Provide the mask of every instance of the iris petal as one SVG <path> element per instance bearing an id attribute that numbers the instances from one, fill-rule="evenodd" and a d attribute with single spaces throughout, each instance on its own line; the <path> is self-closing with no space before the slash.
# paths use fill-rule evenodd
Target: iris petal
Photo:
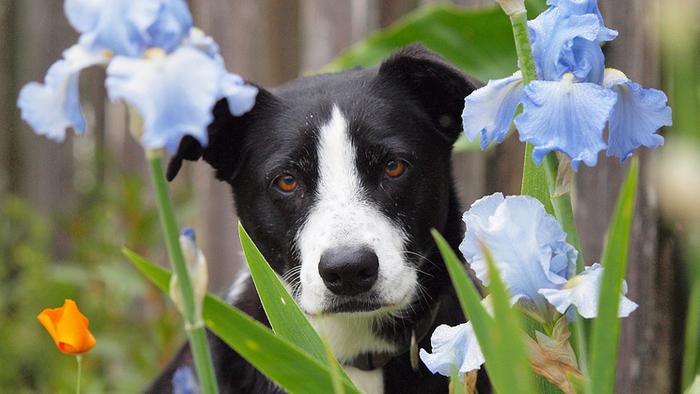
<path id="1" fill-rule="evenodd" d="M 664 138 L 657 134 L 658 129 L 672 124 L 672 110 L 667 104 L 667 97 L 663 92 L 655 89 L 644 89 L 638 84 L 625 78 L 620 78 L 606 81 L 606 85 L 618 94 L 618 99 L 611 114 L 609 127 L 608 156 L 617 156 L 621 161 L 631 156 L 633 150 L 641 146 L 653 148 L 663 145 Z M 622 74 L 607 71 L 608 79 L 610 75 Z"/>
<path id="2" fill-rule="evenodd" d="M 111 100 L 122 99 L 135 107 L 142 115 L 144 122 L 142 145 L 147 148 L 164 148 L 173 153 L 183 135 L 191 135 L 203 145 L 207 145 L 207 136 L 206 127 L 212 120 L 211 110 L 218 99 L 222 97 L 221 86 L 226 73 L 222 65 L 194 48 L 182 47 L 166 57 L 148 60 L 119 57 L 114 58 L 108 67 L 106 83 Z"/>
<path id="3" fill-rule="evenodd" d="M 425 349 L 420 349 L 420 358 L 429 370 L 433 373 L 437 373 L 450 377 L 453 366 L 458 368 L 460 376 L 467 372 L 479 369 L 484 362 L 484 358 L 476 338 L 471 322 L 467 322 L 454 327 L 443 325 L 438 326 L 432 335 L 431 340 L 432 353 L 428 353 Z"/>
<path id="4" fill-rule="evenodd" d="M 149 47 L 158 47 L 163 49 L 167 52 L 174 50 L 183 40 L 189 33 L 192 26 L 192 17 L 184 0 L 162 0 L 159 10 L 154 22 L 148 27 L 147 32 L 149 37 L 148 44 Z"/>
<path id="5" fill-rule="evenodd" d="M 20 92 L 17 104 L 21 111 L 21 116 L 33 129 L 37 134 L 42 135 L 56 141 L 64 141 L 66 128 L 73 128 L 76 133 L 81 134 L 85 132 L 85 121 L 80 108 L 79 91 L 79 75 L 81 70 L 93 65 L 106 63 L 107 59 L 99 54 L 91 53 L 78 44 L 64 51 L 64 58 L 54 63 L 48 70 L 44 83 L 31 82 L 23 87 Z"/>
<path id="6" fill-rule="evenodd" d="M 518 72 L 509 77 L 498 80 L 492 80 L 485 86 L 473 92 L 465 98 L 465 107 L 462 115 L 464 132 L 470 141 L 480 135 L 480 145 L 482 149 L 487 148 L 493 141 L 502 142 L 508 131 L 517 107 L 521 99 L 523 90 L 522 75 Z"/>
<path id="7" fill-rule="evenodd" d="M 219 46 L 212 37 L 208 36 L 201 30 L 198 28 L 195 27 L 191 28 L 188 36 L 184 41 L 183 45 L 191 46 L 201 51 L 222 64 L 224 63 L 222 56 L 220 54 L 220 50 Z"/>
<path id="8" fill-rule="evenodd" d="M 533 158 L 539 164 L 546 154 L 554 150 L 561 151 L 571 158 L 575 170 L 582 160 L 587 166 L 595 166 L 598 152 L 607 147 L 602 137 L 603 130 L 618 97 L 615 93 L 598 85 L 590 83 L 573 83 L 572 77 L 565 77 L 561 82 L 541 81 L 533 81 L 526 86 L 523 102 L 523 113 L 514 120 L 521 139 L 534 145 Z"/>
<path id="9" fill-rule="evenodd" d="M 98 24 L 101 9 L 105 6 L 106 0 L 66 0 L 64 3 L 64 12 L 70 24 L 78 31 L 82 33 L 92 30 Z"/>
<path id="10" fill-rule="evenodd" d="M 582 58 L 579 46 L 574 45 L 576 40 L 594 41 L 598 35 L 601 27 L 597 17 L 592 14 L 563 16 L 560 9 L 553 7 L 547 10 L 534 19 L 528 22 L 531 37 L 533 54 L 538 67 L 538 72 L 541 79 L 552 81 L 558 81 L 565 72 L 575 72 L 580 75 L 580 62 L 590 66 L 599 63 L 594 60 L 589 60 Z M 598 70 L 589 70 L 593 72 Z"/>
<path id="11" fill-rule="evenodd" d="M 599 20 L 601 27 L 599 34 L 595 41 L 610 41 L 617 37 L 618 33 L 617 31 L 605 27 L 602 15 L 597 5 L 597 0 L 548 0 L 546 4 L 557 7 L 562 10 L 564 14 L 573 15 L 592 14 L 596 15 Z"/>
<path id="12" fill-rule="evenodd" d="M 601 282 L 602 283 L 603 267 L 596 263 L 591 266 L 586 268 L 582 273 L 572 279 L 562 289 L 542 289 L 538 291 L 563 315 L 569 307 L 574 306 L 582 317 L 587 318 L 593 318 L 597 316 Z M 626 317 L 639 306 L 630 300 L 625 296 L 627 289 L 626 283 L 623 282 L 623 290 L 620 296 L 619 317 Z"/>
<path id="13" fill-rule="evenodd" d="M 146 49 L 157 47 L 169 52 L 175 49 L 189 33 L 192 23 L 192 18 L 186 4 L 183 0 L 140 0 L 135 2 L 128 0 L 113 0 L 105 2 L 98 9 L 92 8 L 82 8 L 83 4 L 90 0 L 72 0 L 70 4 L 66 3 L 66 10 L 72 23 L 76 29 L 82 32 L 79 42 L 93 51 L 110 50 L 114 55 L 137 57 L 143 54 Z"/>
<path id="14" fill-rule="evenodd" d="M 172 382 L 173 394 L 195 394 L 200 392 L 198 385 L 197 380 L 192 370 L 189 366 L 182 366 L 177 369 L 173 375 Z"/>
<path id="15" fill-rule="evenodd" d="M 546 213 L 542 204 L 534 198 L 525 196 L 515 196 L 505 197 L 499 193 L 479 199 L 464 215 L 467 231 L 460 250 L 483 285 L 488 285 L 487 263 L 481 247 L 482 243 L 487 246 L 493 256 L 502 278 L 512 297 L 516 299 L 524 297 L 543 305 L 544 300 L 537 290 L 544 288 L 558 288 L 565 283 L 568 273 L 575 262 L 577 254 L 576 250 L 566 242 L 566 234 L 555 218 Z"/>
<path id="16" fill-rule="evenodd" d="M 228 73 L 225 77 L 223 82 L 223 94 L 227 99 L 230 112 L 235 116 L 240 116 L 251 110 L 255 103 L 255 99 L 258 92 L 257 88 L 244 82 L 242 78 L 236 74 Z"/>

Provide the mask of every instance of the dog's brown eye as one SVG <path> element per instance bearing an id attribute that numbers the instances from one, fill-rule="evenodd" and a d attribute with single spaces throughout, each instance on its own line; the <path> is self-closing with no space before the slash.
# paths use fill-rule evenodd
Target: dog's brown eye
<path id="1" fill-rule="evenodd" d="M 394 178 L 401 176 L 404 172 L 406 168 L 406 163 L 402 160 L 396 159 L 392 159 L 385 164 L 384 171 L 387 176 Z"/>
<path id="2" fill-rule="evenodd" d="M 292 175 L 288 174 L 285 174 L 278 177 L 275 182 L 276 185 L 279 190 L 286 193 L 290 193 L 294 191 L 298 186 L 298 182 L 296 178 Z"/>

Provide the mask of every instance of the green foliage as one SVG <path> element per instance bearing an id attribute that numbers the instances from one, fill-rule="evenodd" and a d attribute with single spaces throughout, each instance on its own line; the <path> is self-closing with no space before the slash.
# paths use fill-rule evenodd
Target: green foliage
<path id="1" fill-rule="evenodd" d="M 90 321 L 90 328 L 97 338 L 97 346 L 83 357 L 83 392 L 138 392 L 156 374 L 160 367 L 181 343 L 175 310 L 166 308 L 165 298 L 124 263 L 119 250 L 122 243 L 129 242 L 143 253 L 156 255 L 161 251 L 155 246 L 156 216 L 143 192 L 143 183 L 138 176 L 117 174 L 106 183 L 79 195 L 76 209 L 57 215 L 43 215 L 21 198 L 9 195 L 0 201 L 0 321 L 0 356 L 5 362 L 0 370 L 0 392 L 71 392 L 75 390 L 75 359 L 57 350 L 50 337 L 37 321 L 36 316 L 43 308 L 60 306 L 65 298 L 74 298 Z M 62 258 L 57 259 L 55 249 L 60 242 Z M 184 195 L 178 193 L 178 201 L 183 201 Z"/>
<path id="2" fill-rule="evenodd" d="M 208 294 L 204 300 L 203 317 L 207 326 L 219 337 L 263 373 L 282 387 L 293 393 L 327 393 L 334 392 L 334 374 L 337 374 L 337 369 L 326 365 L 327 358 L 320 362 L 299 347 L 273 332 L 243 312 L 225 303 L 215 296 Z M 163 292 L 168 292 L 170 276 L 168 271 L 124 248 L 124 252 L 138 269 Z M 354 386 L 346 380 L 341 380 L 345 393 L 358 393 Z"/>
<path id="3" fill-rule="evenodd" d="M 498 393 L 534 393 L 529 365 L 521 338 L 524 334 L 515 312 L 510 306 L 509 297 L 497 271 L 493 265 L 493 261 L 489 261 L 489 276 L 495 315 L 493 319 L 481 303 L 481 296 L 465 271 L 462 263 L 449 245 L 437 231 L 433 229 L 432 234 L 447 267 L 461 305 L 465 314 L 471 322 L 485 358 L 485 366 L 492 384 Z"/>
<path id="4" fill-rule="evenodd" d="M 598 315 L 593 324 L 591 351 L 591 382 L 590 393 L 614 393 L 615 375 L 620 324 L 618 316 L 621 290 L 627 263 L 628 249 L 635 204 L 638 175 L 638 162 L 636 156 L 632 161 L 628 175 L 622 186 L 611 221 L 601 263 L 604 269 L 598 308 Z"/>

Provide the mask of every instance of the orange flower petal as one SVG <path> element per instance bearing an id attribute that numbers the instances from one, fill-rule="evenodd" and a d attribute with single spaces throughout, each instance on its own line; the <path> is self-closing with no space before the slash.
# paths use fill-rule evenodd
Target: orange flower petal
<path id="1" fill-rule="evenodd" d="M 88 351 L 95 345 L 96 341 L 94 337 L 88 330 L 89 321 L 79 310 L 76 303 L 72 300 L 67 299 L 61 308 L 50 309 L 48 308 L 41 312 L 37 317 L 41 323 L 49 333 L 59 349 L 63 352 L 69 354 L 80 354 Z"/>

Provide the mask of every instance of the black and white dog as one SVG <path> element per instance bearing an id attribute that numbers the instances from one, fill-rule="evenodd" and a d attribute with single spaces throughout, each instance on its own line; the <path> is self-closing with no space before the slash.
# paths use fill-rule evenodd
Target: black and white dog
<path id="1" fill-rule="evenodd" d="M 204 148 L 187 136 L 167 169 L 169 180 L 175 177 L 183 161 L 203 158 L 215 169 L 217 178 L 231 185 L 239 218 L 271 265 L 279 273 L 314 326 L 327 337 L 335 354 L 359 389 L 369 393 L 427 393 L 447 391 L 448 379 L 431 373 L 411 356 L 411 347 L 430 349 L 430 335 L 439 324 L 456 325 L 464 320 L 445 267 L 430 234 L 431 227 L 440 231 L 455 250 L 464 235 L 461 212 L 451 177 L 451 149 L 461 131 L 463 98 L 480 85 L 428 50 L 416 44 L 396 53 L 378 68 L 360 69 L 299 79 L 269 91 L 261 88 L 254 109 L 240 117 L 232 117 L 223 101 L 214 108 L 215 119 L 209 128 L 209 145 Z M 220 388 L 224 393 L 259 393 L 282 391 L 212 334 L 211 345 Z M 249 275 L 241 274 L 229 296 L 229 301 L 263 323 L 268 323 Z M 162 376 L 148 389 L 153 392 L 169 392 L 172 373 L 178 366 L 192 361 L 185 347 Z"/>

